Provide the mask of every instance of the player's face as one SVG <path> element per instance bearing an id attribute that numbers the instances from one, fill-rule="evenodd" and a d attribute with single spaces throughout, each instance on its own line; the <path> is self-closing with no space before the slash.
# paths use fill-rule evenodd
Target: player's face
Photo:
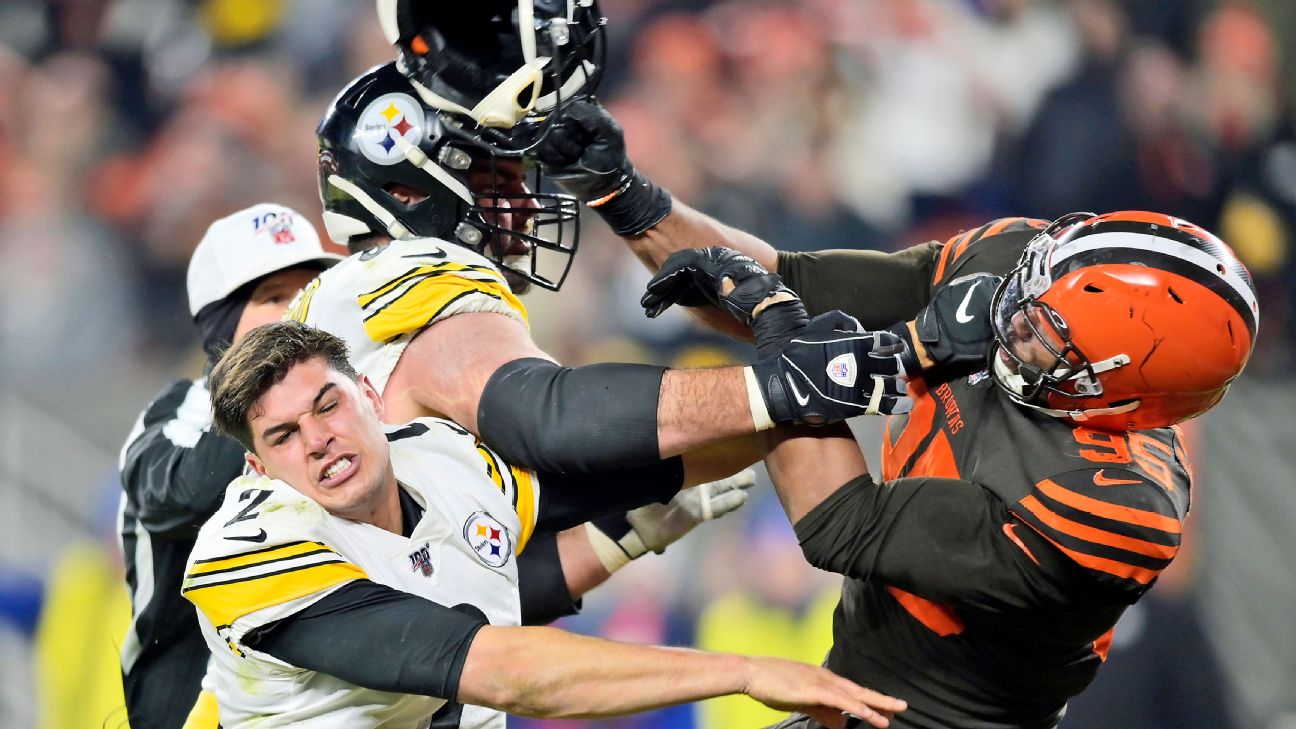
<path id="1" fill-rule="evenodd" d="M 469 186 L 476 196 L 477 205 L 493 209 L 492 213 L 483 214 L 484 221 L 504 229 L 528 234 L 533 232 L 535 215 L 538 205 L 529 195 L 531 191 L 526 184 L 526 169 L 520 159 L 498 158 L 475 161 L 468 173 Z M 512 257 L 522 257 L 531 253 L 531 245 L 520 238 L 510 237 L 503 239 L 495 234 L 487 241 L 496 254 L 506 261 Z M 522 293 L 531 286 L 529 281 L 505 269 L 503 273 L 513 292 Z"/>
<path id="2" fill-rule="evenodd" d="M 261 325 L 279 321 L 296 293 L 319 274 L 316 268 L 296 267 L 279 271 L 266 277 L 257 285 L 245 307 L 236 328 L 233 341 L 237 342 L 244 334 Z"/>
<path id="3" fill-rule="evenodd" d="M 283 480 L 336 516 L 374 524 L 397 497 L 395 477 L 390 465 L 388 445 L 380 426 L 381 400 L 366 378 L 358 383 L 328 367 L 324 359 L 316 358 L 293 366 L 281 382 L 270 387 L 249 412 L 255 452 L 247 457 L 256 472 Z"/>
<path id="4" fill-rule="evenodd" d="M 1053 326 L 1048 322 L 1043 310 L 1036 308 L 1030 308 L 1025 310 L 1019 309 L 1013 313 L 1009 326 L 1004 333 L 1002 345 L 1013 353 L 1017 359 L 1010 356 L 1001 348 L 996 354 L 1013 374 L 1019 371 L 1019 361 L 1036 365 L 1048 373 L 1059 363 L 1055 352 L 1062 351 L 1064 345 L 1061 339 L 1055 333 Z"/>

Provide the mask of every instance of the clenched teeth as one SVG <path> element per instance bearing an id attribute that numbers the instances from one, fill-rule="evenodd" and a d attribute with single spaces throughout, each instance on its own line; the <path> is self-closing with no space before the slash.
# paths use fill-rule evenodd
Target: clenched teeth
<path id="1" fill-rule="evenodd" d="M 343 457 L 336 462 L 325 471 L 324 476 L 326 478 L 332 478 L 345 470 L 351 465 L 351 461 L 349 458 Z"/>

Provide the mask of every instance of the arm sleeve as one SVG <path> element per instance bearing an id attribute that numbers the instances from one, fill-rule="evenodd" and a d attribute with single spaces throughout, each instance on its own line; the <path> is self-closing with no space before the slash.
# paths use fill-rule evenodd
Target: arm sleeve
<path id="1" fill-rule="evenodd" d="M 123 487 L 138 510 L 137 518 L 150 533 L 175 538 L 192 538 L 206 519 L 219 507 L 226 486 L 241 474 L 244 467 L 244 448 L 236 441 L 212 430 L 208 393 L 204 383 L 184 380 L 176 383 L 145 409 L 122 452 L 120 467 Z"/>
<path id="2" fill-rule="evenodd" d="M 595 364 L 571 369 L 541 358 L 523 358 L 501 365 L 489 378 L 478 404 L 478 424 L 481 436 L 509 462 L 552 473 L 591 473 L 652 465 L 660 460 L 657 413 L 664 367 L 630 364 Z"/>
<path id="3" fill-rule="evenodd" d="M 556 532 L 611 514 L 618 514 L 652 503 L 665 503 L 675 496 L 683 485 L 684 475 L 683 459 L 676 456 L 648 466 L 587 474 L 541 472 L 539 480 L 544 487 L 541 491 L 537 529 Z"/>
<path id="4" fill-rule="evenodd" d="M 521 610 L 521 621 L 523 625 L 545 625 L 562 617 L 579 613 L 581 601 L 572 599 L 562 566 L 557 546 L 557 534 L 552 533 L 539 533 L 532 537 L 526 550 L 518 555 L 518 573 Z"/>
<path id="5" fill-rule="evenodd" d="M 1083 577 L 1067 560 L 1012 515 L 1001 501 L 986 489 L 967 481 L 929 478 L 900 479 L 878 485 L 867 474 L 846 484 L 794 525 L 807 560 L 818 568 L 864 580 L 874 580 L 938 601 L 973 603 L 990 610 L 1015 609 L 1065 601 L 1066 586 Z"/>
<path id="6" fill-rule="evenodd" d="M 893 253 L 855 250 L 831 250 L 811 252 L 778 252 L 778 272 L 786 284 L 800 295 L 812 317 L 838 308 L 857 318 L 866 329 L 880 329 L 900 321 L 909 321 L 928 302 L 937 258 L 943 245 L 934 241 Z"/>
<path id="7" fill-rule="evenodd" d="M 477 608 L 466 604 L 452 608 L 368 580 L 357 580 L 342 587 L 294 615 L 247 633 L 242 643 L 291 665 L 327 674 L 359 686 L 388 692 L 418 694 L 454 701 L 468 651 L 476 632 L 488 622 Z"/>

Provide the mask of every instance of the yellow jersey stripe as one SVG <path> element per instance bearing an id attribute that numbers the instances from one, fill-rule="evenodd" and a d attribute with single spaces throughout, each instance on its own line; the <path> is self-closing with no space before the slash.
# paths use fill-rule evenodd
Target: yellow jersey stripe
<path id="1" fill-rule="evenodd" d="M 387 342 L 402 335 L 416 332 L 437 318 L 443 311 L 457 300 L 474 294 L 498 299 L 522 317 L 523 322 L 527 321 L 525 309 L 519 300 L 504 285 L 452 276 L 421 280 L 410 286 L 407 290 L 367 316 L 364 322 L 365 331 L 373 342 Z"/>
<path id="2" fill-rule="evenodd" d="M 321 279 L 317 277 L 306 285 L 292 301 L 283 318 L 288 321 L 296 321 L 305 323 L 312 299 L 321 284 Z"/>
<path id="3" fill-rule="evenodd" d="M 366 307 L 375 300 L 392 291 L 399 286 L 413 278 L 420 276 L 435 276 L 469 271 L 485 274 L 495 281 L 500 280 L 495 271 L 486 267 L 478 265 L 470 265 L 449 263 L 420 266 L 411 269 L 371 291 L 357 296 L 357 301 L 362 308 Z"/>
<path id="4" fill-rule="evenodd" d="M 232 624 L 238 618 L 265 608 L 315 593 L 345 582 L 367 578 L 367 574 L 355 564 L 339 560 L 323 562 L 182 589 L 182 593 L 210 619 L 218 630 Z"/>
<path id="5" fill-rule="evenodd" d="M 510 470 L 517 485 L 517 511 L 521 526 L 521 534 L 518 541 L 517 553 L 521 554 L 532 535 L 536 524 L 536 492 L 533 476 L 530 471 L 510 466 Z"/>
<path id="6" fill-rule="evenodd" d="M 277 546 L 250 551 L 227 557 L 202 560 L 195 560 L 194 567 L 187 576 L 196 577 L 211 573 L 228 571 L 232 569 L 279 561 L 286 558 L 297 557 L 320 550 L 333 551 L 321 542 L 311 541 L 298 541 Z"/>

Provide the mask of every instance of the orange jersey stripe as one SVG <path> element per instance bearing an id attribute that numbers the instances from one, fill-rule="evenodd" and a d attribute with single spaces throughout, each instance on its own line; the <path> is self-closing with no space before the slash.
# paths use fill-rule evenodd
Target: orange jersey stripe
<path id="1" fill-rule="evenodd" d="M 887 590 L 911 616 L 942 637 L 960 634 L 964 629 L 964 624 L 952 608 L 926 599 L 891 586 L 887 586 Z"/>
<path id="2" fill-rule="evenodd" d="M 1037 488 L 1044 494 L 1057 501 L 1077 509 L 1102 517 L 1114 520 L 1161 530 L 1173 534 L 1179 534 L 1181 530 L 1180 522 L 1175 518 L 1131 507 L 1116 505 L 1079 494 L 1064 488 L 1050 480 L 1046 479 L 1037 484 Z"/>
<path id="3" fill-rule="evenodd" d="M 1022 505 L 1044 523 L 1064 534 L 1089 542 L 1117 548 L 1159 559 L 1172 559 L 1178 551 L 1178 547 L 1155 544 L 1147 541 L 1117 534 L 1082 524 L 1063 517 L 1051 511 L 1032 494 L 1021 500 Z"/>
<path id="4" fill-rule="evenodd" d="M 1114 626 L 1105 632 L 1094 641 L 1092 650 L 1099 658 L 1104 663 L 1107 658 L 1114 634 Z"/>
<path id="5" fill-rule="evenodd" d="M 939 282 L 943 275 L 946 267 L 951 258 L 952 251 L 958 244 L 971 235 L 971 231 L 967 231 L 960 236 L 950 239 L 945 245 L 939 258 L 937 267 L 932 280 L 932 284 L 935 285 Z"/>
<path id="6" fill-rule="evenodd" d="M 921 381 L 915 381 L 909 385 L 914 404 L 904 428 L 893 445 L 889 443 L 884 444 L 882 457 L 883 461 L 883 480 L 891 480 L 899 477 L 900 471 L 908 460 L 913 456 L 921 442 L 932 429 L 935 410 L 935 399 L 927 393 Z"/>
<path id="7" fill-rule="evenodd" d="M 1159 570 L 1140 567 L 1105 558 L 1090 555 L 1072 550 L 1060 544 L 1042 532 L 1034 530 L 1078 564 L 1084 567 L 1126 579 L 1131 579 L 1141 584 L 1148 584 L 1159 574 Z"/>

